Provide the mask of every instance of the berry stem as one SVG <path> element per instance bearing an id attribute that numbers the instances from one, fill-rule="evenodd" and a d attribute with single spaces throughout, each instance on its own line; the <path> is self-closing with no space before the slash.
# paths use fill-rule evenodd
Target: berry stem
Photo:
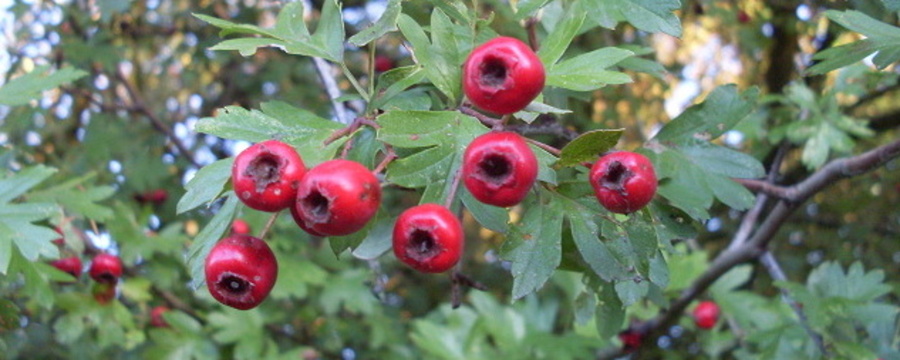
<path id="1" fill-rule="evenodd" d="M 527 32 L 528 36 L 529 45 L 536 53 L 539 49 L 539 45 L 537 40 L 536 31 L 536 26 L 539 21 L 538 17 L 529 17 L 525 22 L 525 28 Z"/>
<path id="2" fill-rule="evenodd" d="M 372 172 L 376 175 L 380 173 L 385 169 L 388 164 L 397 158 L 397 156 L 392 146 L 385 144 L 387 151 L 387 153 L 384 158 L 375 168 Z"/>
<path id="3" fill-rule="evenodd" d="M 497 119 L 481 113 L 475 110 L 468 106 L 464 105 L 457 109 L 462 113 L 474 117 L 487 126 L 495 130 L 498 126 L 502 126 L 502 119 Z"/>
<path id="4" fill-rule="evenodd" d="M 367 103 L 370 101 L 370 94 L 363 88 L 344 62 L 340 62 L 341 68 L 345 76 L 350 82 L 356 90 L 363 98 Z"/>
<path id="5" fill-rule="evenodd" d="M 450 209 L 452 205 L 454 199 L 461 179 L 461 175 L 462 169 L 460 168 L 455 172 L 449 192 L 445 200 L 444 205 L 447 209 Z"/>
<path id="6" fill-rule="evenodd" d="M 536 140 L 529 138 L 525 138 L 526 141 L 552 154 L 558 157 L 562 154 L 560 150 L 556 148 Z"/>
<path id="7" fill-rule="evenodd" d="M 259 238 L 260 239 L 265 240 L 265 238 L 268 232 L 273 225 L 278 216 L 279 214 L 280 216 L 281 211 L 280 211 L 273 213 L 268 220 L 266 224 L 260 233 Z"/>

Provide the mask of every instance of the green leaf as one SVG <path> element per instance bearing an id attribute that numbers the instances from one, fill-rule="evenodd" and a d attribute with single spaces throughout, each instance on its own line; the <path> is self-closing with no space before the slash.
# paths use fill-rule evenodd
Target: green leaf
<path id="1" fill-rule="evenodd" d="M 0 223 L 7 227 L 4 232 L 14 243 L 23 257 L 29 261 L 35 261 L 41 256 L 48 258 L 58 258 L 58 248 L 51 241 L 59 237 L 59 234 L 47 227 L 34 225 L 34 222 L 45 220 L 54 214 L 58 214 L 60 210 L 55 204 L 45 203 L 26 203 L 24 204 L 8 204 L 0 207 Z"/>
<path id="2" fill-rule="evenodd" d="M 196 290 L 205 283 L 204 265 L 207 256 L 212 247 L 218 242 L 230 227 L 236 211 L 239 200 L 234 194 L 229 194 L 221 207 L 216 214 L 194 239 L 188 251 L 188 267 L 192 278 L 191 285 Z"/>
<path id="3" fill-rule="evenodd" d="M 435 9 L 432 13 L 432 35 L 430 41 L 425 32 L 418 23 L 406 14 L 401 14 L 398 22 L 398 26 L 401 32 L 412 45 L 415 57 L 424 70 L 426 76 L 436 88 L 448 98 L 448 102 L 452 104 L 460 98 L 461 88 L 461 55 L 459 51 L 459 44 L 451 27 L 450 19 L 439 9 Z"/>
<path id="4" fill-rule="evenodd" d="M 474 198 L 465 186 L 460 186 L 458 190 L 459 195 L 462 202 L 466 208 L 479 223 L 486 228 L 501 233 L 506 233 L 508 229 L 509 215 L 506 209 L 482 203 Z"/>
<path id="5" fill-rule="evenodd" d="M 564 167 L 576 166 L 583 162 L 588 162 L 595 161 L 599 155 L 613 148 L 617 143 L 619 139 L 624 132 L 624 129 L 604 129 L 586 132 L 570 142 L 566 146 L 561 149 L 560 158 L 557 164 Z"/>
<path id="6" fill-rule="evenodd" d="M 542 204 L 537 201 L 526 201 L 524 208 L 527 209 L 520 222 L 510 227 L 507 240 L 503 245 L 502 254 L 503 258 L 512 262 L 511 271 L 513 278 L 513 286 L 512 295 L 513 299 L 519 299 L 534 292 L 543 286 L 559 265 L 561 260 L 561 239 L 562 217 L 558 216 L 561 210 L 553 206 L 554 202 L 547 204 Z"/>
<path id="7" fill-rule="evenodd" d="M 334 0 L 329 0 L 324 3 L 321 17 L 315 34 L 311 36 L 303 20 L 303 8 L 301 2 L 290 2 L 283 7 L 278 16 L 275 28 L 270 30 L 247 24 L 238 24 L 208 16 L 200 14 L 194 14 L 194 16 L 214 26 L 221 28 L 220 37 L 230 34 L 255 35 L 260 37 L 233 39 L 226 40 L 210 48 L 214 50 L 237 50 L 244 56 L 252 55 L 261 47 L 277 47 L 290 54 L 319 57 L 336 62 L 341 62 L 343 58 L 343 49 L 344 31 L 339 4 Z"/>
<path id="8" fill-rule="evenodd" d="M 685 157 L 698 166 L 711 173 L 720 175 L 724 177 L 753 179 L 765 176 L 765 169 L 759 161 L 751 156 L 722 146 L 716 146 L 706 143 L 700 143 L 677 148 Z"/>
<path id="9" fill-rule="evenodd" d="M 57 172 L 56 169 L 47 167 L 42 165 L 35 166 L 26 168 L 12 175 L 0 180 L 0 204 L 8 202 L 20 196 L 38 184 L 42 182 Z"/>
<path id="10" fill-rule="evenodd" d="M 813 60 L 823 60 L 807 70 L 808 74 L 815 75 L 822 74 L 854 63 L 876 52 L 873 62 L 878 69 L 883 69 L 896 61 L 900 60 L 900 28 L 877 20 L 859 11 L 852 10 L 844 11 L 829 10 L 825 12 L 827 17 L 852 31 L 860 33 L 867 38 L 849 44 L 827 49 L 814 55 Z"/>
<path id="11" fill-rule="evenodd" d="M 109 220 L 113 215 L 112 210 L 105 206 L 102 206 L 96 203 L 107 199 L 115 193 L 115 189 L 111 186 L 92 186 L 89 181 L 96 178 L 97 173 L 92 173 L 69 180 L 61 184 L 40 191 L 34 192 L 29 196 L 29 200 L 41 202 L 53 202 L 61 205 L 68 210 L 81 214 L 91 219 L 102 221 Z"/>
<path id="12" fill-rule="evenodd" d="M 308 141 L 320 138 L 327 138 L 335 130 L 342 128 L 341 124 L 322 118 L 306 110 L 294 107 L 286 103 L 274 101 L 261 104 L 261 110 L 247 110 L 241 107 L 231 106 L 220 109 L 215 117 L 202 118 L 197 125 L 197 131 L 206 133 L 228 139 L 234 139 L 255 142 L 276 138 L 286 142 L 293 142 Z"/>
<path id="13" fill-rule="evenodd" d="M 617 259 L 606 242 L 599 238 L 600 231 L 594 218 L 597 212 L 571 199 L 553 193 L 553 201 L 568 221 L 574 242 L 582 258 L 598 277 L 606 281 L 610 281 L 624 279 L 629 277 L 627 266 Z"/>
<path id="14" fill-rule="evenodd" d="M 369 105 L 370 108 L 377 109 L 383 109 L 388 102 L 393 98 L 399 95 L 409 88 L 421 82 L 427 76 L 422 66 L 406 66 L 392 69 L 384 73 L 379 77 L 375 93 L 376 96 Z"/>
<path id="15" fill-rule="evenodd" d="M 681 2 L 677 0 L 584 0 L 585 12 L 590 16 L 593 21 L 606 28 L 615 29 L 616 24 L 621 21 L 627 21 L 640 30 L 651 32 L 662 32 L 675 37 L 680 37 L 682 33 L 682 27 L 679 19 L 673 12 L 681 9 Z"/>
<path id="16" fill-rule="evenodd" d="M 538 51 L 537 54 L 545 66 L 552 69 L 552 65 L 556 63 L 561 58 L 580 29 L 585 19 L 586 14 L 577 10 L 577 7 L 573 6 L 563 19 L 557 23 L 555 28 L 550 32 L 545 40 L 541 42 L 542 46 Z"/>
<path id="17" fill-rule="evenodd" d="M 363 241 L 352 251 L 352 255 L 357 258 L 367 260 L 374 260 L 392 248 L 392 232 L 395 218 L 383 218 L 377 220 Z"/>
<path id="18" fill-rule="evenodd" d="M 819 75 L 859 62 L 877 50 L 877 45 L 871 40 L 865 39 L 848 44 L 829 48 L 819 52 L 813 56 L 813 60 L 821 60 L 806 70 L 806 74 L 813 75 Z"/>
<path id="19" fill-rule="evenodd" d="M 610 338 L 619 333 L 624 322 L 626 314 L 624 306 L 611 282 L 603 285 L 598 293 L 599 300 L 595 314 L 595 324 L 600 338 Z"/>
<path id="20" fill-rule="evenodd" d="M 314 35 L 313 40 L 318 47 L 324 50 L 326 56 L 322 56 L 330 61 L 341 62 L 343 59 L 343 54 L 345 34 L 344 29 L 344 22 L 342 18 L 341 5 L 335 0 L 325 0 L 320 18 Z"/>
<path id="21" fill-rule="evenodd" d="M 516 21 L 517 20 L 522 20 L 532 15 L 536 11 L 543 6 L 549 2 L 549 0 L 521 0 L 510 4 L 514 7 Z"/>
<path id="22" fill-rule="evenodd" d="M 703 103 L 692 106 L 663 127 L 654 139 L 663 142 L 681 143 L 694 140 L 711 140 L 717 138 L 732 128 L 751 113 L 756 106 L 759 89 L 754 87 L 739 94 L 736 85 L 725 85 L 717 88 L 709 94 Z"/>
<path id="23" fill-rule="evenodd" d="M 221 29 L 219 35 L 224 36 L 235 33 L 240 34 L 260 35 L 268 37 L 276 37 L 275 33 L 258 27 L 253 25 L 245 24 L 239 24 L 202 14 L 192 13 L 193 16 L 201 20 Z M 292 7 L 298 5 L 291 5 L 289 4 L 284 7 L 282 11 L 285 11 Z M 302 9 L 299 10 L 302 16 Z"/>
<path id="24" fill-rule="evenodd" d="M 181 214 L 205 204 L 208 205 L 217 199 L 222 192 L 225 184 L 230 180 L 231 174 L 231 167 L 235 158 L 226 158 L 202 167 L 186 185 L 186 193 L 179 201 L 177 205 L 177 214 Z"/>
<path id="25" fill-rule="evenodd" d="M 837 262 L 826 262 L 819 266 L 810 273 L 807 279 L 807 286 L 814 296 L 823 297 L 839 297 L 864 302 L 872 301 L 890 292 L 892 287 L 884 283 L 885 278 L 883 270 L 874 270 L 866 273 L 861 263 L 855 262 L 845 272 Z"/>
<path id="26" fill-rule="evenodd" d="M 361 31 L 349 38 L 349 42 L 357 46 L 361 47 L 388 33 L 397 30 L 397 24 L 401 11 L 401 0 L 389 0 L 386 9 L 380 18 L 371 26 Z"/>
<path id="27" fill-rule="evenodd" d="M 624 306 L 629 306 L 637 302 L 645 296 L 646 296 L 649 290 L 649 286 L 650 282 L 646 281 L 628 280 L 616 282 L 615 289 Z"/>
<path id="28" fill-rule="evenodd" d="M 6 299 L 0 299 L 0 330 L 6 331 L 16 329 L 20 327 L 19 310 L 15 303 L 10 300 Z"/>
<path id="29" fill-rule="evenodd" d="M 606 47 L 573 57 L 551 66 L 547 74 L 547 85 L 561 87 L 577 91 L 587 91 L 594 90 L 609 84 L 619 84 L 631 82 L 631 78 L 626 74 L 619 72 L 602 70 L 615 65 L 621 61 L 634 55 L 634 52 L 614 47 Z"/>
<path id="30" fill-rule="evenodd" d="M 42 92 L 48 90 L 55 88 L 63 84 L 72 82 L 86 76 L 86 72 L 69 67 L 59 69 L 53 72 L 49 72 L 50 66 L 41 66 L 28 73 L 12 79 L 5 84 L 0 89 L 0 105 L 13 106 L 25 105 L 33 100 L 38 99 L 42 96 Z"/>
<path id="31" fill-rule="evenodd" d="M 467 145 L 476 137 L 488 130 L 475 119 L 457 112 L 405 111 L 392 111 L 379 116 L 378 121 L 381 127 L 376 138 L 397 148 L 429 148 L 400 158 L 392 162 L 387 169 L 387 181 L 405 187 L 423 187 L 448 178 L 450 173 L 458 169 L 462 153 Z"/>
<path id="32" fill-rule="evenodd" d="M 641 265 L 641 273 L 645 275 L 649 275 L 649 260 L 658 253 L 659 245 L 657 234 L 655 229 L 652 224 L 644 220 L 642 216 L 631 216 L 624 226 L 630 243 L 631 243 L 638 261 Z"/>

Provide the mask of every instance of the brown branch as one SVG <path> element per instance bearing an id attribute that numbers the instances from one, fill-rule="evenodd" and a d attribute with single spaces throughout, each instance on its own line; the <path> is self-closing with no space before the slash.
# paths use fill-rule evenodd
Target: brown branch
<path id="1" fill-rule="evenodd" d="M 837 159 L 830 162 L 805 180 L 792 186 L 781 186 L 772 184 L 765 181 L 749 179 L 734 179 L 752 191 L 761 192 L 788 202 L 795 203 L 803 202 L 812 195 L 839 180 L 861 174 L 881 166 L 887 162 L 900 156 L 900 139 L 894 141 L 856 156 Z"/>
<path id="2" fill-rule="evenodd" d="M 773 240 L 776 233 L 798 205 L 836 180 L 861 174 L 879 167 L 891 160 L 900 157 L 900 139 L 858 155 L 834 160 L 802 182 L 769 195 L 784 195 L 767 216 L 750 238 L 738 247 L 727 249 L 718 255 L 708 269 L 695 280 L 670 306 L 667 310 L 642 325 L 642 330 L 646 329 L 648 336 L 648 343 L 654 343 L 656 339 L 664 334 L 670 326 L 674 324 L 692 302 L 705 291 L 720 277 L 736 266 L 763 256 L 769 243 Z M 765 181 L 756 180 L 751 183 L 761 188 L 765 187 Z M 621 350 L 603 358 L 611 358 L 625 354 Z M 782 188 L 776 185 L 771 187 Z"/>
<path id="3" fill-rule="evenodd" d="M 500 124 L 502 124 L 502 119 L 497 119 L 481 113 L 475 110 L 470 107 L 463 105 L 457 109 L 462 113 L 474 117 L 487 126 L 492 128 L 496 128 Z"/>
<path id="4" fill-rule="evenodd" d="M 125 88 L 131 99 L 133 106 L 132 111 L 138 113 L 142 114 L 148 118 L 156 129 L 164 133 L 170 140 L 178 150 L 180 154 L 186 158 L 192 165 L 199 167 L 201 166 L 195 159 L 192 153 L 176 135 L 170 126 L 159 119 L 153 111 L 148 107 L 142 95 L 128 80 L 120 68 L 115 72 L 115 77 Z"/>

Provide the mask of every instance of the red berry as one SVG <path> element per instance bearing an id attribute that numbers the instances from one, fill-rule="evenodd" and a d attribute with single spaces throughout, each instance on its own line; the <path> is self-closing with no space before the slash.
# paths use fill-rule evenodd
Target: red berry
<path id="1" fill-rule="evenodd" d="M 540 60 L 528 45 L 514 38 L 506 37 L 497 37 L 473 49 L 463 66 L 463 89 L 466 95 L 473 104 L 482 109 L 499 114 L 510 114 L 523 109 L 542 91 L 545 81 L 545 70 Z"/>
<path id="2" fill-rule="evenodd" d="M 533 152 L 520 135 L 510 132 L 491 132 L 482 135 L 473 140 L 464 151 L 462 175 L 466 187 L 476 199 L 484 203 L 501 207 L 509 207 L 517 204 L 525 198 L 537 177 L 537 160 Z"/>
<path id="3" fill-rule="evenodd" d="M 350 234 L 362 229 L 378 210 L 381 198 L 381 189 L 378 180 L 371 171 L 361 164 L 353 161 L 338 159 L 325 162 L 311 169 L 300 181 L 292 214 L 300 227 L 316 236 L 337 236 Z"/>
<path id="4" fill-rule="evenodd" d="M 632 352 L 636 350 L 640 347 L 643 340 L 643 335 L 637 331 L 633 330 L 626 330 L 618 334 L 619 339 L 623 345 L 623 351 L 628 353 Z"/>
<path id="5" fill-rule="evenodd" d="M 748 13 L 740 9 L 737 15 L 737 20 L 742 24 L 750 23 L 751 19 Z"/>
<path id="6" fill-rule="evenodd" d="M 247 235 L 234 234 L 221 240 L 212 248 L 205 262 L 205 278 L 209 292 L 216 300 L 225 305 L 242 310 L 252 309 L 258 305 L 268 296 L 276 281 L 278 271 L 277 262 L 273 252 L 265 242 L 257 238 Z"/>
<path id="7" fill-rule="evenodd" d="M 167 307 L 163 306 L 155 306 L 151 311 L 150 315 L 151 319 L 150 324 L 155 327 L 170 327 L 163 316 L 164 312 L 165 313 L 171 310 Z"/>
<path id="8" fill-rule="evenodd" d="M 245 220 L 241 219 L 236 219 L 232 222 L 231 231 L 234 234 L 250 234 L 251 230 L 250 226 Z"/>
<path id="9" fill-rule="evenodd" d="M 653 166 L 649 159 L 643 155 L 631 152 L 620 151 L 603 156 L 593 165 L 590 171 L 590 181 L 597 199 L 609 211 L 617 213 L 628 214 L 641 209 L 651 201 L 657 189 L 657 180 Z"/>
<path id="10" fill-rule="evenodd" d="M 80 275 L 82 271 L 82 261 L 76 256 L 64 258 L 52 261 L 50 264 L 58 269 L 62 271 L 70 274 L 77 279 Z"/>
<path id="11" fill-rule="evenodd" d="M 385 55 L 377 55 L 375 58 L 375 62 L 374 67 L 376 72 L 385 72 L 390 70 L 395 67 L 394 61 L 389 57 Z"/>
<path id="12" fill-rule="evenodd" d="M 156 205 L 160 205 L 166 201 L 168 197 L 168 192 L 164 189 L 155 189 L 141 194 L 137 194 L 134 196 L 135 200 L 141 203 L 151 203 Z"/>
<path id="13" fill-rule="evenodd" d="M 394 226 L 392 242 L 394 254 L 400 260 L 418 271 L 429 273 L 438 273 L 446 271 L 456 265 L 460 258 L 463 246 L 463 230 L 460 222 L 456 216 L 445 207 L 435 204 L 424 204 L 407 209 L 399 216 Z"/>
<path id="14" fill-rule="evenodd" d="M 712 329 L 716 324 L 720 314 L 720 308 L 715 302 L 709 301 L 704 301 L 699 303 L 693 312 L 693 315 L 696 326 L 702 329 Z"/>
<path id="15" fill-rule="evenodd" d="M 296 191 L 299 180 L 306 172 L 305 166 L 299 154 L 289 145 L 276 140 L 267 140 L 251 146 L 239 154 L 235 159 L 232 169 L 232 180 L 235 192 L 238 196 L 248 207 L 262 211 L 272 212 L 284 209 L 292 204 L 296 196 Z"/>
<path id="16" fill-rule="evenodd" d="M 110 284 L 115 284 L 122 274 L 123 270 L 123 266 L 119 257 L 108 253 L 101 253 L 93 258 L 89 271 L 90 277 L 95 281 L 99 283 Z"/>

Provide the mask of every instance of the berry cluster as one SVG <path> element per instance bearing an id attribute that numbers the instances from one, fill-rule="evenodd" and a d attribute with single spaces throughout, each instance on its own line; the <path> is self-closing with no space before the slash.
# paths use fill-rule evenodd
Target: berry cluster
<path id="1" fill-rule="evenodd" d="M 233 189 L 238 198 L 249 207 L 260 211 L 275 212 L 288 209 L 299 228 L 314 236 L 342 236 L 358 232 L 374 217 L 381 203 L 381 185 L 375 173 L 359 163 L 343 159 L 329 160 L 309 169 L 292 146 L 277 140 L 267 140 L 251 146 L 236 156 L 232 170 Z M 509 37 L 498 37 L 474 49 L 463 66 L 463 90 L 471 103 L 488 112 L 506 115 L 522 110 L 538 96 L 544 87 L 545 73 L 540 59 L 525 43 Z M 466 147 L 459 176 L 462 183 L 479 202 L 499 207 L 512 207 L 523 201 L 534 186 L 538 175 L 538 161 L 526 138 L 517 133 L 499 130 L 500 125 L 492 131 L 477 137 Z M 225 305 L 244 310 L 254 308 L 264 300 L 274 285 L 278 270 L 274 254 L 263 240 L 249 235 L 249 226 L 240 219 L 232 224 L 232 233 L 213 246 L 206 260 L 205 272 L 208 289 L 214 298 Z M 444 205 L 424 204 L 407 209 L 400 214 L 394 225 L 392 243 L 395 257 L 414 269 L 428 274 L 449 271 L 459 262 L 464 244 L 464 233 L 459 218 Z M 631 152 L 614 152 L 601 157 L 590 170 L 589 179 L 598 200 L 609 211 L 626 214 L 640 210 L 653 198 L 657 185 L 653 166 L 645 156 Z"/>
<path id="2" fill-rule="evenodd" d="M 100 303 L 105 304 L 112 300 L 116 294 L 116 286 L 123 273 L 123 264 L 118 256 L 105 252 L 101 252 L 93 257 L 88 268 L 88 274 L 95 283 L 92 290 L 95 300 Z M 53 240 L 53 243 L 57 245 L 64 256 L 59 259 L 50 262 L 50 265 L 61 271 L 71 275 L 73 279 L 70 281 L 64 281 L 60 284 L 71 284 L 77 282 L 84 269 L 81 259 L 77 253 L 71 248 L 67 244 L 61 228 L 57 227 L 55 231 L 60 234 L 60 238 Z"/>

